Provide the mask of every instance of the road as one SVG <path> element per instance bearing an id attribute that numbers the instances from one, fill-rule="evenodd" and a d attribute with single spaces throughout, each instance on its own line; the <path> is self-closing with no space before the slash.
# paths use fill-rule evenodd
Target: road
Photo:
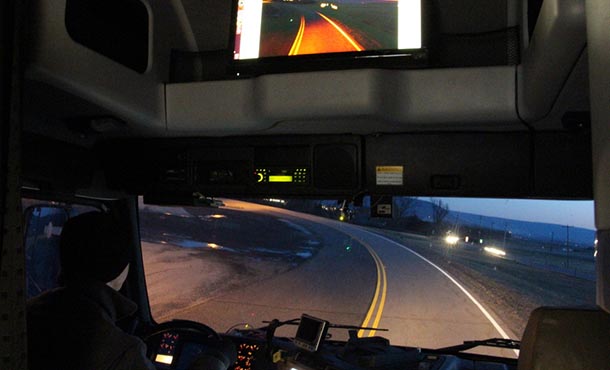
<path id="1" fill-rule="evenodd" d="M 351 52 L 362 51 L 366 49 L 357 39 L 355 32 L 330 13 L 324 14 L 322 9 L 318 6 L 298 5 L 283 3 L 266 3 L 261 41 L 260 56 L 299 55 L 340 52 Z M 357 32 L 360 38 L 366 41 L 370 36 L 365 35 L 361 32 Z"/>
<path id="2" fill-rule="evenodd" d="M 323 237 L 324 245 L 315 256 L 291 270 L 234 290 L 188 305 L 172 314 L 174 318 L 185 318 L 208 323 L 213 322 L 215 328 L 226 328 L 238 323 L 260 324 L 260 320 L 276 318 L 283 320 L 299 317 L 303 312 L 341 324 L 354 324 L 377 328 L 387 328 L 391 331 L 363 330 L 358 333 L 362 336 L 382 335 L 395 344 L 433 348 L 458 344 L 465 340 L 499 337 L 514 337 L 491 311 L 473 297 L 461 284 L 439 268 L 405 246 L 356 226 L 310 215 L 244 202 L 225 200 L 227 210 L 272 216 Z M 491 350 L 484 353 L 515 357 L 514 352 L 505 350 Z M 345 331 L 331 331 L 334 339 L 347 339 Z M 294 329 L 288 328 L 278 334 L 294 335 Z"/>
<path id="3" fill-rule="evenodd" d="M 343 25 L 319 12 L 301 15 L 299 29 L 288 54 L 291 55 L 296 55 L 339 52 L 362 51 L 364 49 L 348 32 Z"/>

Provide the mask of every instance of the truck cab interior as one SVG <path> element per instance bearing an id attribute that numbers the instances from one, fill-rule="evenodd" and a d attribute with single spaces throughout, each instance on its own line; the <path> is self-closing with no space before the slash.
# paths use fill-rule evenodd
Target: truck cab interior
<path id="1" fill-rule="evenodd" d="M 232 0 L 6 0 L 0 6 L 2 19 L 0 164 L 2 242 L 0 246 L 0 369 L 28 369 L 26 306 L 28 299 L 58 287 L 58 243 L 63 222 L 91 209 L 109 213 L 130 231 L 133 260 L 122 294 L 139 305 L 135 316 L 116 325 L 145 341 L 149 359 L 157 369 L 210 368 L 210 362 L 199 361 L 220 340 L 231 340 L 238 353 L 214 363 L 215 370 L 418 369 L 610 369 L 610 32 L 610 2 L 602 0 Z M 447 260 L 485 254 L 486 260 L 521 250 L 506 221 L 476 216 L 467 228 L 464 214 L 451 214 L 441 199 L 592 200 L 594 214 L 589 255 L 579 259 L 569 243 L 543 256 L 562 256 L 563 268 L 543 271 L 550 281 L 562 280 L 567 268 L 585 260 L 592 266 L 585 277 L 574 269 L 566 287 L 590 286 L 590 305 L 553 303 L 522 315 L 522 324 L 515 326 L 485 299 L 486 274 L 443 265 Z M 441 313 L 422 319 L 409 311 L 443 293 L 447 285 L 490 328 L 456 337 L 452 320 L 463 310 L 446 298 L 429 304 Z M 373 220 L 361 227 L 362 209 L 381 220 L 402 219 L 393 199 L 410 199 L 411 219 L 424 233 L 381 232 Z M 230 262 L 265 272 L 264 277 L 224 276 L 214 268 Z M 354 297 L 333 292 L 317 301 L 331 287 L 314 282 L 323 275 L 338 284 L 336 276 L 355 286 Z M 317 212 L 334 219 L 295 214 L 302 209 L 283 207 L 290 198 L 303 209 L 315 200 Z M 515 279 L 510 291 L 536 295 L 538 291 L 509 270 Z M 425 270 L 436 277 L 422 277 L 422 287 L 400 293 Z M 271 285 L 272 279 L 296 274 L 299 284 Z M 173 294 L 190 278 L 199 293 Z M 576 226 L 562 226 L 563 231 L 576 243 Z M 504 269 L 510 258 L 492 262 L 494 271 Z M 413 210 L 431 207 L 430 222 Z M 455 251 L 429 252 L 441 245 L 453 244 Z M 408 265 L 400 251 L 427 267 Z M 396 328 L 402 316 L 409 317 L 409 328 Z M 249 247 L 235 235 L 252 233 Z M 481 245 L 476 251 L 469 240 L 476 233 Z M 559 239 L 558 231 L 546 231 L 545 238 Z M 474 347 L 491 348 L 490 352 L 472 353 Z M 211 307 L 206 313 L 193 313 L 205 304 Z M 488 234 L 499 242 L 483 245 Z M 537 202 L 521 213 L 534 213 Z M 273 268 L 279 259 L 289 267 Z M 289 229 L 300 237 L 286 236 Z"/>

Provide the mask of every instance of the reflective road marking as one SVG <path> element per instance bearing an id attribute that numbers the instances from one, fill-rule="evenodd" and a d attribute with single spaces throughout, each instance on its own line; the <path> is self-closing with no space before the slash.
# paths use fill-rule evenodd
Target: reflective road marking
<path id="1" fill-rule="evenodd" d="M 355 237 L 354 238 L 366 248 L 373 258 L 377 269 L 377 282 L 374 296 L 366 316 L 361 326 L 364 327 L 368 327 L 372 317 L 375 317 L 371 326 L 377 329 L 384 309 L 387 292 L 387 275 L 381 259 L 369 244 Z M 365 330 L 361 329 L 358 333 L 359 338 L 365 336 Z M 375 335 L 376 331 L 374 330 L 370 330 L 367 336 L 371 337 Z"/>
<path id="2" fill-rule="evenodd" d="M 463 292 L 477 307 L 483 314 L 491 323 L 501 336 L 505 339 L 511 339 L 507 334 L 491 315 L 459 282 L 446 272 L 438 266 L 423 256 L 407 247 L 399 243 L 384 236 L 364 230 L 366 232 L 381 238 L 391 243 L 396 245 L 420 258 L 432 266 L 443 274 Z M 518 356 L 519 350 L 513 350 Z"/>
<path id="3" fill-rule="evenodd" d="M 299 29 L 296 36 L 288 55 L 290 56 L 297 55 L 302 42 L 304 32 L 305 28 L 305 17 L 301 16 L 300 24 Z"/>

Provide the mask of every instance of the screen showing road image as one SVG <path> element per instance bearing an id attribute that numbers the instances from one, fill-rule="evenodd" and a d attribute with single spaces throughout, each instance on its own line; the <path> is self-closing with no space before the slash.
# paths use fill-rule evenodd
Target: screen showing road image
<path id="1" fill-rule="evenodd" d="M 238 60 L 270 57 L 384 50 L 413 49 L 421 48 L 421 0 L 238 0 L 237 8 L 236 31 L 234 49 L 234 59 Z"/>

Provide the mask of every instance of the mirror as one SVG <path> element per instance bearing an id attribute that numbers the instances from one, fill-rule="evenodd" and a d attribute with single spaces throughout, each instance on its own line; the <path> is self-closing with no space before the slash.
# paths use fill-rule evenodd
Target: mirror
<path id="1" fill-rule="evenodd" d="M 25 213 L 25 217 L 26 225 L 24 242 L 25 246 L 26 268 L 26 287 L 28 299 L 58 286 L 58 279 L 60 271 L 59 242 L 61 233 L 63 226 L 69 217 L 69 211 L 63 207 L 50 205 L 41 206 L 37 205 L 28 208 Z"/>

